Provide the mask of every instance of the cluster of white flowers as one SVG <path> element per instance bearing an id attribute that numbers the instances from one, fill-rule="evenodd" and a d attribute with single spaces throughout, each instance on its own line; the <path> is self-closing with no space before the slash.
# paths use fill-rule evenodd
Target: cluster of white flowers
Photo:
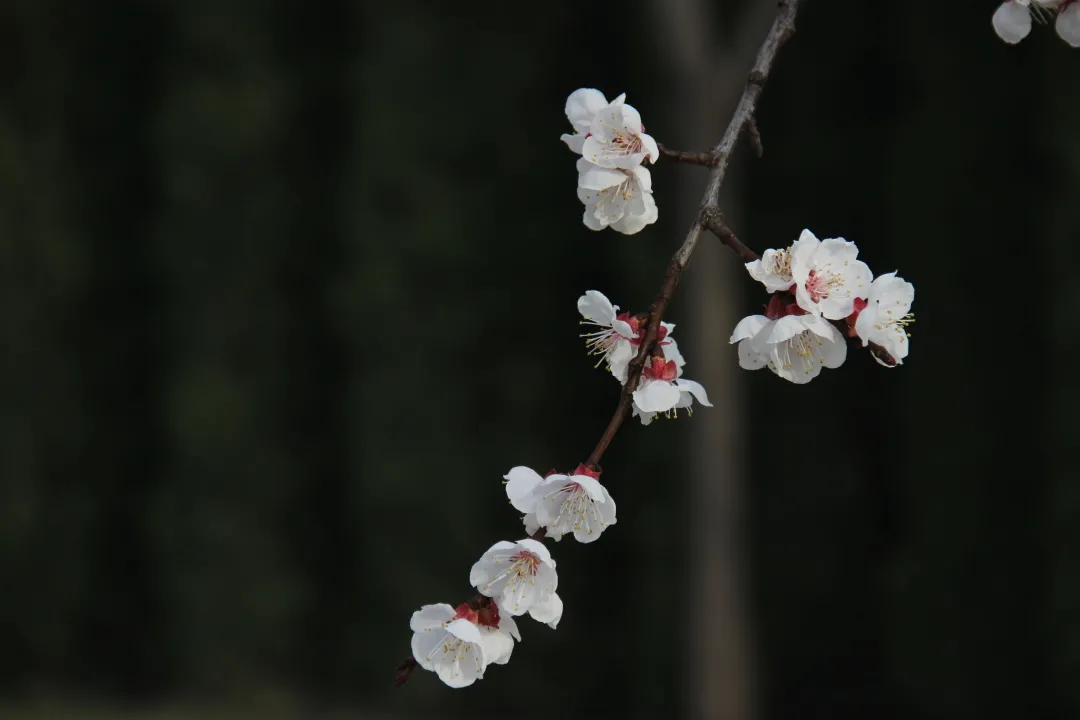
<path id="1" fill-rule="evenodd" d="M 1031 32 L 1033 18 L 1036 22 L 1045 23 L 1056 16 L 1055 27 L 1057 34 L 1072 47 L 1080 47 L 1080 0 L 1009 0 L 998 7 L 992 17 L 992 25 L 998 36 L 1008 44 L 1017 44 Z"/>
<path id="2" fill-rule="evenodd" d="M 647 161 L 655 163 L 659 156 L 658 146 L 653 138 L 645 133 L 638 110 L 625 103 L 625 93 L 609 103 L 599 90 L 583 88 L 575 91 L 568 97 L 565 110 L 575 134 L 563 134 L 561 138 L 572 151 L 582 156 L 577 162 L 578 178 L 578 196 L 585 206 L 583 222 L 589 229 L 598 230 L 608 227 L 625 234 L 634 234 L 656 221 L 658 214 L 652 191 L 651 175 L 643 163 Z"/>
<path id="3" fill-rule="evenodd" d="M 685 409 L 691 415 L 693 400 L 711 408 L 705 389 L 699 383 L 681 377 L 686 363 L 671 335 L 675 328 L 674 324 L 661 322 L 657 335 L 657 346 L 644 367 L 633 395 L 633 415 L 640 418 L 642 424 L 649 425 L 660 413 L 666 416 L 677 415 L 678 409 Z M 600 328 L 584 335 L 589 352 L 601 356 L 600 364 L 605 364 L 615 378 L 624 385 L 627 381 L 629 364 L 637 352 L 644 335 L 641 325 L 646 316 L 633 316 L 628 313 L 618 313 L 618 306 L 612 304 L 604 294 L 591 289 L 578 299 L 578 309 L 584 319 L 581 323 Z"/>
<path id="4" fill-rule="evenodd" d="M 536 538 L 547 536 L 557 541 L 569 533 L 582 543 L 595 541 L 605 528 L 616 523 L 616 504 L 599 480 L 599 472 L 580 465 L 572 474 L 550 474 L 544 478 L 529 468 L 518 465 L 505 474 L 507 496 L 514 507 L 525 514 L 524 525 L 530 537 L 514 542 L 502 541 L 491 546 L 471 568 L 470 582 L 482 597 L 480 602 L 464 603 L 455 608 L 446 604 L 424 605 L 411 619 L 413 657 L 420 667 L 433 671 L 450 687 L 467 687 L 483 677 L 488 665 L 508 663 L 514 643 L 522 639 L 514 618 L 525 614 L 555 629 L 563 614 L 563 602 L 557 593 L 558 579 L 556 563 L 547 547 Z"/>
<path id="5" fill-rule="evenodd" d="M 844 335 L 836 326 L 841 325 L 848 336 L 860 339 L 864 347 L 872 343 L 887 351 L 896 365 L 901 365 L 909 350 L 909 335 L 905 327 L 913 321 L 910 310 L 914 297 L 914 287 L 893 272 L 874 278 L 866 264 L 859 260 L 856 245 L 841 238 L 821 240 L 805 229 L 798 240 L 788 248 L 766 251 L 761 259 L 745 264 L 749 274 L 773 293 L 764 315 L 748 316 L 738 323 L 730 339 L 731 344 L 737 342 L 740 366 L 751 371 L 767 366 L 777 376 L 798 384 L 807 383 L 818 375 L 822 368 L 836 368 L 846 360 L 847 349 Z M 888 366 L 876 353 L 872 355 L 879 363 Z"/>

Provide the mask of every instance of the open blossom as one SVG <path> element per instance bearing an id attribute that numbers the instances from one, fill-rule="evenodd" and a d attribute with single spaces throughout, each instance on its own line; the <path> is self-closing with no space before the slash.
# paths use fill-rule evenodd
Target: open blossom
<path id="1" fill-rule="evenodd" d="M 626 383 L 628 366 L 636 353 L 642 339 L 641 318 L 627 313 L 618 313 L 619 306 L 612 304 L 604 294 L 591 289 L 578 299 L 577 306 L 584 320 L 580 322 L 600 329 L 584 334 L 589 354 L 601 356 L 599 364 L 603 363 L 621 383 Z M 676 325 L 662 321 L 658 333 L 658 342 L 666 359 L 676 362 L 677 366 L 681 367 L 686 363 L 675 342 L 670 336 Z"/>
<path id="2" fill-rule="evenodd" d="M 629 168 L 602 168 L 582 158 L 577 161 L 578 177 L 578 196 L 585 206 L 583 222 L 589 229 L 598 231 L 610 226 L 614 230 L 624 234 L 635 234 L 658 219 L 658 210 L 652 193 L 651 176 L 647 168 L 640 166 Z"/>
<path id="3" fill-rule="evenodd" d="M 422 668 L 436 672 L 439 678 L 450 687 L 466 687 L 482 677 L 489 663 L 505 664 L 509 661 L 515 641 L 521 639 L 517 626 L 512 617 L 501 616 L 495 601 L 480 609 L 473 609 L 466 602 L 455 608 L 445 603 L 426 605 L 414 613 L 409 625 L 414 634 L 411 643 L 414 658 Z"/>
<path id="4" fill-rule="evenodd" d="M 822 315 L 827 319 L 844 319 L 853 312 L 855 299 L 867 297 L 873 276 L 866 264 L 857 260 L 858 250 L 855 244 L 840 238 L 818 240 L 810 230 L 804 230 L 797 241 L 791 246 L 791 273 L 796 285 L 796 300 L 800 308 L 814 315 Z"/>
<path id="5" fill-rule="evenodd" d="M 640 115 L 636 109 L 624 103 L 621 95 L 615 102 L 597 112 L 591 124 L 591 133 L 585 138 L 582 148 L 582 155 L 588 161 L 601 167 L 632 168 L 640 165 L 647 158 L 654 163 L 660 158 L 657 144 L 652 137 L 644 133 Z"/>
<path id="6" fill-rule="evenodd" d="M 544 544 L 532 539 L 524 539 L 515 543 L 504 541 L 494 544 L 473 566 L 470 572 L 470 582 L 482 594 L 496 599 L 502 611 L 514 616 L 530 613 L 535 619 L 550 623 L 549 617 L 558 581 L 555 562 Z"/>
<path id="7" fill-rule="evenodd" d="M 599 90 L 588 88 L 583 88 L 574 91 L 567 99 L 565 110 L 568 119 L 575 130 L 575 134 L 564 134 L 560 137 L 574 153 L 581 154 L 585 140 L 592 130 L 593 121 L 599 111 L 615 104 L 622 104 L 625 100 L 625 94 L 620 94 L 610 105 L 604 96 Z"/>
<path id="8" fill-rule="evenodd" d="M 797 384 L 807 383 L 818 375 L 822 368 L 837 368 L 845 361 L 847 348 L 843 336 L 823 317 L 807 313 L 794 304 L 787 304 L 778 296 L 774 296 L 765 315 L 748 316 L 738 323 L 730 339 L 731 343 L 738 343 L 739 365 L 748 370 L 756 370 L 766 366 L 778 376 Z"/>
<path id="9" fill-rule="evenodd" d="M 675 361 L 653 355 L 644 368 L 637 389 L 633 392 L 634 414 L 641 417 L 644 424 L 648 424 L 644 418 L 648 414 L 650 422 L 656 413 L 664 413 L 681 408 L 689 408 L 693 398 L 703 405 L 711 407 L 704 388 L 697 382 L 681 378 L 681 369 Z"/>
<path id="10" fill-rule="evenodd" d="M 658 146 L 654 139 L 645 133 L 639 113 L 635 108 L 625 103 L 625 94 L 621 94 L 609 103 L 597 89 L 583 88 L 572 92 L 567 101 L 565 111 L 575 131 L 574 135 L 564 134 L 560 137 L 574 153 L 581 154 L 592 163 L 602 167 L 632 168 L 642 164 L 646 158 L 655 163 L 659 156 Z"/>
<path id="11" fill-rule="evenodd" d="M 679 378 L 675 380 L 681 395 L 675 405 L 666 415 L 673 413 L 677 414 L 678 410 L 683 409 L 687 410 L 688 415 L 692 415 L 692 406 L 695 398 L 703 405 L 711 408 L 711 404 L 708 400 L 706 392 L 703 386 L 695 381 Z M 643 425 L 648 426 L 660 413 L 643 411 L 635 402 L 632 407 L 632 416 L 638 417 Z"/>
<path id="12" fill-rule="evenodd" d="M 744 264 L 752 278 L 764 284 L 768 292 L 778 292 L 790 290 L 795 282 L 792 275 L 790 248 L 777 250 L 773 249 L 766 250 L 760 259 Z"/>
<path id="13" fill-rule="evenodd" d="M 1074 0 L 1010 0 L 1000 5 L 992 16 L 992 24 L 995 31 L 1001 39 L 1010 44 L 1015 44 L 1021 41 L 1030 33 L 1033 19 L 1038 22 L 1045 23 L 1056 14 L 1055 28 L 1059 36 L 1073 47 L 1080 47 L 1080 4 Z"/>
<path id="14" fill-rule="evenodd" d="M 915 320 L 910 310 L 914 297 L 914 286 L 896 275 L 895 271 L 880 276 L 873 281 L 870 290 L 869 298 L 865 306 L 858 308 L 854 326 L 856 333 L 864 346 L 872 342 L 884 347 L 899 365 L 909 352 L 909 336 L 905 327 Z M 880 364 L 888 366 L 874 354 L 874 359 Z"/>
<path id="15" fill-rule="evenodd" d="M 565 534 L 573 533 L 576 540 L 585 544 L 596 540 L 605 528 L 616 523 L 616 506 L 608 491 L 599 481 L 599 473 L 580 465 L 571 475 L 553 473 L 544 478 L 528 467 L 519 466 L 511 469 L 505 477 L 507 495 L 516 509 L 535 518 L 536 526 L 545 528 L 547 536 L 557 541 Z"/>

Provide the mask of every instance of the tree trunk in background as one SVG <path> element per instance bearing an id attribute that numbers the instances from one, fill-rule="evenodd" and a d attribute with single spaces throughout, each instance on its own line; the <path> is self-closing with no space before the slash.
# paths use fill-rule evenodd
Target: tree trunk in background
<path id="1" fill-rule="evenodd" d="M 738 318 L 741 263 L 709 234 L 697 248 L 689 272 L 684 275 L 685 306 L 693 319 L 691 331 L 681 336 L 691 357 L 689 377 L 704 384 L 714 407 L 697 412 L 690 426 L 693 432 L 689 503 L 689 605 L 685 690 L 688 716 L 708 720 L 748 720 L 755 716 L 753 640 L 745 586 L 745 550 L 743 544 L 743 398 L 737 383 L 737 359 L 727 340 Z M 770 2 L 743 12 L 737 33 L 717 32 L 706 0 L 657 1 L 657 12 L 668 34 L 662 54 L 669 54 L 674 66 L 678 136 L 672 139 L 679 149 L 703 150 L 717 143 L 730 118 L 756 51 L 775 9 Z M 681 227 L 697 213 L 706 177 L 700 170 L 688 168 L 679 177 L 679 197 L 674 212 Z M 738 193 L 730 171 L 720 203 L 733 227 L 738 227 Z"/>

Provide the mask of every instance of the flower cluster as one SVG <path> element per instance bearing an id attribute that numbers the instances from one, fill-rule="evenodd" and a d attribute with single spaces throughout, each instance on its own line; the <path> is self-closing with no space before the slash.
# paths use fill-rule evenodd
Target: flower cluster
<path id="1" fill-rule="evenodd" d="M 660 414 L 667 416 L 676 415 L 679 409 L 685 409 L 691 415 L 693 400 L 711 408 L 705 389 L 699 383 L 681 377 L 686 363 L 671 335 L 675 328 L 674 324 L 661 322 L 657 332 L 657 343 L 643 369 L 637 386 L 633 393 L 633 415 L 640 418 L 642 424 L 647 425 Z M 644 336 L 643 325 L 648 316 L 618 313 L 618 306 L 612 304 L 604 294 L 591 289 L 578 299 L 578 309 L 583 318 L 582 323 L 599 328 L 584 335 L 590 353 L 601 356 L 598 364 L 604 364 L 616 379 L 623 384 L 627 382 L 629 364 L 636 354 Z"/>
<path id="2" fill-rule="evenodd" d="M 644 165 L 645 161 L 655 163 L 659 156 L 659 149 L 654 139 L 645 133 L 638 110 L 625 103 L 625 94 L 620 95 L 609 103 L 599 90 L 582 88 L 573 92 L 567 99 L 565 113 L 576 133 L 563 134 L 561 138 L 572 151 L 582 156 L 577 162 L 578 178 L 578 196 L 585 206 L 583 222 L 589 229 L 598 230 L 608 227 L 625 234 L 634 234 L 656 221 L 658 214 L 652 191 L 651 173 Z"/>
<path id="3" fill-rule="evenodd" d="M 1057 34 L 1072 47 L 1080 47 L 1080 0 L 1008 0 L 999 6 L 992 16 L 992 25 L 998 36 L 1008 44 L 1017 44 L 1030 33 L 1033 20 L 1040 23 L 1046 23 L 1056 16 L 1055 27 Z"/>
<path id="4" fill-rule="evenodd" d="M 730 339 L 730 343 L 738 343 L 739 365 L 749 371 L 767 367 L 778 376 L 797 384 L 807 383 L 818 375 L 822 368 L 836 368 L 844 362 L 847 352 L 845 336 L 859 339 L 864 347 L 872 343 L 886 353 L 893 362 L 888 364 L 876 352 L 872 355 L 881 365 L 900 365 L 908 353 L 909 335 L 905 327 L 914 320 L 910 312 L 915 288 L 893 272 L 874 278 L 866 264 L 857 259 L 858 250 L 855 244 L 840 238 L 821 240 L 805 229 L 798 240 L 788 248 L 767 250 L 761 259 L 745 264 L 749 274 L 773 293 L 763 315 L 748 316 L 738 323 Z"/>
<path id="5" fill-rule="evenodd" d="M 526 615 L 555 629 L 563 614 L 563 602 L 557 593 L 558 579 L 555 560 L 540 539 L 547 536 L 557 541 L 570 533 L 582 544 L 596 541 L 605 528 L 616 523 L 616 504 L 599 480 L 599 471 L 581 465 L 571 474 L 550 473 L 545 477 L 524 466 L 512 468 L 505 476 L 507 496 L 515 508 L 525 514 L 524 523 L 529 537 L 515 542 L 501 541 L 491 546 L 471 568 L 469 579 L 479 596 L 454 608 L 446 604 L 425 605 L 413 614 L 411 622 L 413 658 L 421 668 L 433 671 L 450 687 L 467 687 L 483 677 L 488 665 L 508 663 L 515 641 L 522 640 L 514 617 Z"/>

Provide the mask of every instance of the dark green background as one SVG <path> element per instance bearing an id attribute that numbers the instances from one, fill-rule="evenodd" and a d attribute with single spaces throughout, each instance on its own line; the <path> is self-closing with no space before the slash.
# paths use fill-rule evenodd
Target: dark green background
<path id="1" fill-rule="evenodd" d="M 618 386 L 584 357 L 573 303 L 584 289 L 599 288 L 628 310 L 645 309 L 689 220 L 705 171 L 662 163 L 653 174 L 661 220 L 637 236 L 590 232 L 581 224 L 572 154 L 559 142 L 566 94 L 583 85 L 627 94 L 659 141 L 686 148 L 701 105 L 731 99 L 682 71 L 656 3 L 334 2 L 5 0 L 0 18 L 0 716 L 83 717 L 76 708 L 204 707 L 237 707 L 235 717 L 503 718 L 699 717 L 693 676 L 697 560 L 693 487 L 718 482 L 692 460 L 720 440 L 701 430 L 710 411 L 739 428 L 726 482 L 738 483 L 751 671 L 760 719 L 1080 717 L 1080 486 L 1075 465 L 1080 249 L 1080 57 L 1045 27 L 1011 48 L 991 32 L 992 3 L 809 1 L 761 103 L 762 160 L 742 147 L 729 182 L 734 229 L 754 248 L 787 245 L 803 227 L 856 241 L 875 272 L 897 269 L 917 287 L 912 353 L 904 368 L 881 370 L 862 352 L 803 388 L 762 373 L 727 373 L 737 403 L 645 429 L 628 424 L 604 459 L 605 481 L 619 503 L 619 523 L 593 546 L 555 545 L 567 615 L 556 632 L 525 619 L 513 662 L 467 691 L 450 691 L 425 672 L 393 692 L 392 668 L 408 654 L 408 616 L 423 603 L 466 599 L 468 567 L 491 542 L 521 533 L 499 482 L 511 465 L 570 469 L 589 453 L 615 404 Z M 669 310 L 693 378 L 731 365 L 733 347 L 707 353 L 693 331 L 714 318 L 719 337 L 766 300 L 726 253 L 688 271 Z M 739 7 L 709 2 L 714 43 L 733 45 Z M 724 282 L 725 309 L 693 301 Z M 698 134 L 715 141 L 726 123 L 725 111 Z"/>

